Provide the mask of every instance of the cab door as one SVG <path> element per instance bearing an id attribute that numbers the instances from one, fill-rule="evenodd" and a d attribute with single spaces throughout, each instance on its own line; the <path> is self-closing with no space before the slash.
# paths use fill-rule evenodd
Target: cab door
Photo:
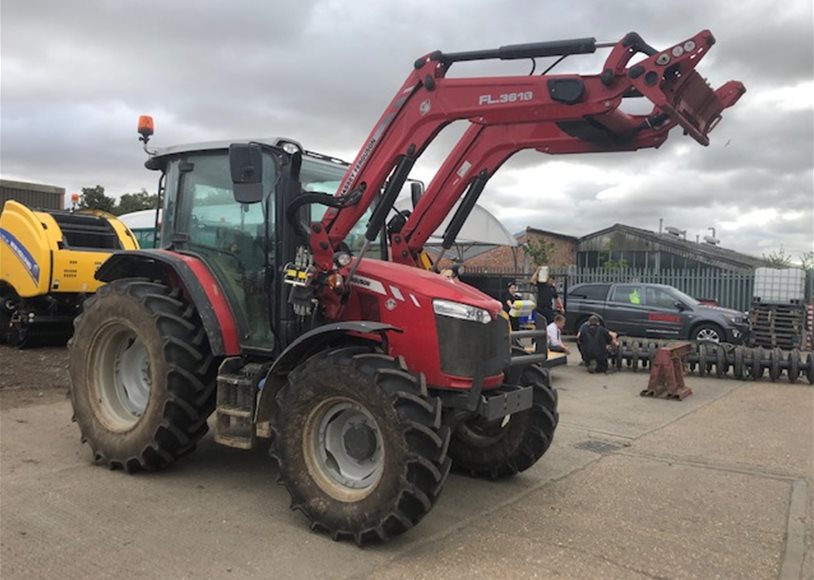
<path id="1" fill-rule="evenodd" d="M 174 237 L 178 248 L 196 255 L 204 261 L 220 284 L 237 324 L 242 348 L 270 350 L 274 347 L 269 308 L 271 285 L 266 278 L 274 274 L 274 211 L 266 212 L 267 203 L 241 204 L 234 200 L 229 163 L 228 150 L 216 150 L 189 154 L 175 161 L 180 166 L 177 199 L 178 209 L 175 213 Z M 270 158 L 263 166 L 263 184 L 273 184 L 274 163 Z M 268 227 L 268 251 L 266 247 L 266 231 Z M 268 207 L 274 207 L 272 200 Z M 267 195 L 275 195 L 270 190 Z"/>

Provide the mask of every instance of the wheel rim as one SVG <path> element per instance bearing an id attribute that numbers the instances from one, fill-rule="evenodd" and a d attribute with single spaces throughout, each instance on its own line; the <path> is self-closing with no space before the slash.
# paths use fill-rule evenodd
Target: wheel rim
<path id="1" fill-rule="evenodd" d="M 696 340 L 702 341 L 706 341 L 718 343 L 720 341 L 720 337 L 718 333 L 715 329 L 709 328 L 703 328 L 698 331 L 696 336 Z"/>
<path id="2" fill-rule="evenodd" d="M 303 442 L 307 468 L 321 489 L 339 501 L 353 502 L 362 499 L 371 493 L 381 479 L 384 467 L 384 447 L 381 432 L 375 419 L 361 404 L 347 399 L 333 398 L 325 401 L 312 411 L 307 420 Z"/>
<path id="3" fill-rule="evenodd" d="M 101 329 L 91 346 L 92 356 L 88 358 L 92 366 L 94 405 L 100 420 L 112 431 L 126 431 L 133 427 L 143 416 L 149 403 L 152 386 L 152 375 L 149 355 L 145 344 L 134 330 L 122 323 L 110 323 Z"/>

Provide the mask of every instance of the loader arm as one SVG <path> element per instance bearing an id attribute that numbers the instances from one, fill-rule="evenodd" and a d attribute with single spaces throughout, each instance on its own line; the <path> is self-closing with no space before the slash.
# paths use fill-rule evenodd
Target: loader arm
<path id="1" fill-rule="evenodd" d="M 467 78 L 444 78 L 454 62 L 497 58 L 504 60 L 595 52 L 595 39 L 535 43 L 467 53 L 431 53 L 416 61 L 414 68 L 373 129 L 338 188 L 337 194 L 350 201 L 341 208 L 329 208 L 320 224 L 312 225 L 311 246 L 318 264 L 329 270 L 333 252 L 371 204 L 379 198 L 387 211 L 418 157 L 445 126 L 456 120 L 467 120 L 472 124 L 444 162 L 401 232 L 392 237 L 394 259 L 412 264 L 413 257 L 475 178 L 488 179 L 508 157 L 519 150 L 532 148 L 551 154 L 622 151 L 661 146 L 671 128 L 679 125 L 701 145 L 708 145 L 708 133 L 720 119 L 721 110 L 733 105 L 746 89 L 734 80 L 713 91 L 694 69 L 715 41 L 708 29 L 663 51 L 657 51 L 632 32 L 613 46 L 600 75 L 556 75 Z M 654 103 L 650 114 L 632 115 L 618 109 L 624 97 L 642 96 Z M 646 55 L 640 62 L 627 66 L 637 52 Z"/>

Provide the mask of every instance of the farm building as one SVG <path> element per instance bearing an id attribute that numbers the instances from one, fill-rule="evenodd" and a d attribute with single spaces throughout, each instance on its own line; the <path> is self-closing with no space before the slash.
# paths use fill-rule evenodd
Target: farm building
<path id="1" fill-rule="evenodd" d="M 463 256 L 467 269 L 488 272 L 510 271 L 517 272 L 529 272 L 533 270 L 532 260 L 526 254 L 525 249 L 527 242 L 543 240 L 548 243 L 550 255 L 549 265 L 555 267 L 564 267 L 575 263 L 578 240 L 577 237 L 539 229 L 528 227 L 525 230 L 514 235 L 517 242 L 515 247 L 508 246 L 472 248 Z"/>
<path id="2" fill-rule="evenodd" d="M 725 271 L 750 272 L 759 267 L 767 265 L 762 259 L 720 247 L 714 238 L 699 241 L 683 239 L 682 232 L 669 227 L 663 234 L 622 224 L 616 224 L 610 227 L 587 235 L 579 239 L 576 254 L 576 266 L 583 268 L 600 268 L 612 265 L 636 269 L 645 269 L 654 271 L 712 269 Z"/>
<path id="3" fill-rule="evenodd" d="M 29 207 L 43 209 L 64 209 L 65 201 L 65 189 L 57 186 L 0 179 L 0 209 L 6 200 L 15 200 Z"/>

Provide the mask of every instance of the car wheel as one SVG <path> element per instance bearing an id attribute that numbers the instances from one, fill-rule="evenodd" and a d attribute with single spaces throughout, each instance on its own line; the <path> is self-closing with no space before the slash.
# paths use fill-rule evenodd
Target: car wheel
<path id="1" fill-rule="evenodd" d="M 691 335 L 691 339 L 697 341 L 702 341 L 718 343 L 722 342 L 724 339 L 724 333 L 721 327 L 715 324 L 709 323 L 703 323 L 695 327 Z"/>

